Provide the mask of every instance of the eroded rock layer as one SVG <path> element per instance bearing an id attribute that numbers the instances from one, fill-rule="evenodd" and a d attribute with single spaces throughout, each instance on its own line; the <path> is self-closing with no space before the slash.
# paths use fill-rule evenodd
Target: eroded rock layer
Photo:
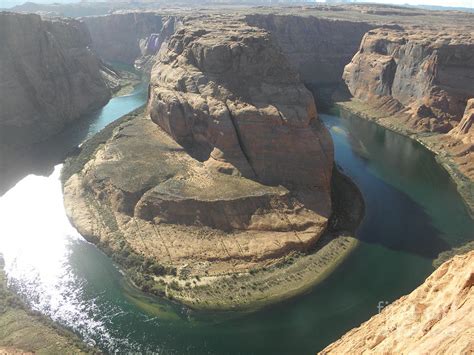
<path id="1" fill-rule="evenodd" d="M 369 31 L 364 38 L 359 51 L 345 68 L 344 77 L 349 89 L 356 99 L 340 104 L 363 117 L 376 120 L 379 124 L 417 139 L 436 154 L 440 162 L 452 176 L 471 213 L 474 211 L 474 162 L 470 115 L 474 93 L 474 40 L 472 27 L 466 26 L 457 28 L 453 25 L 439 30 L 422 27 L 399 29 L 381 28 Z"/>
<path id="2" fill-rule="evenodd" d="M 456 138 L 460 140 L 464 143 L 468 145 L 470 144 L 474 144 L 474 98 L 472 98 L 467 103 L 463 117 L 457 126 L 452 130 L 448 133 Z"/>
<path id="3" fill-rule="evenodd" d="M 464 255 L 456 256 L 442 265 L 420 286 L 410 294 L 399 299 L 385 308 L 382 312 L 360 326 L 348 332 L 340 339 L 323 350 L 320 354 L 365 353 L 428 354 L 468 354 L 474 352 L 474 320 L 472 316 L 474 312 L 474 251 Z"/>
<path id="4" fill-rule="evenodd" d="M 364 37 L 359 51 L 345 68 L 344 78 L 351 93 L 357 98 L 366 102 L 376 102 L 393 113 L 403 111 L 413 129 L 427 131 L 447 132 L 459 122 L 465 109 L 467 101 L 474 93 L 474 37 L 468 32 L 452 30 L 441 31 L 415 29 L 411 30 L 398 30 L 381 28 L 368 32 Z"/>
<path id="5" fill-rule="evenodd" d="M 46 139 L 63 128 L 69 123 L 84 114 L 105 104 L 111 96 L 109 87 L 102 74 L 105 69 L 101 62 L 89 48 L 91 40 L 87 30 L 79 21 L 68 19 L 43 20 L 37 15 L 24 15 L 2 12 L 0 16 L 0 63 L 0 143 L 6 146 L 28 146 L 36 142 Z"/>
<path id="6" fill-rule="evenodd" d="M 313 96 L 302 84 L 298 76 L 266 32 L 237 22 L 223 25 L 209 21 L 200 29 L 192 28 L 193 24 L 177 32 L 171 39 L 167 49 L 161 53 L 160 58 L 152 73 L 150 89 L 149 111 L 151 118 L 194 156 L 216 170 L 230 174 L 241 175 L 272 186 L 277 184 L 303 186 L 329 191 L 330 175 L 333 154 L 330 136 L 317 117 Z"/>

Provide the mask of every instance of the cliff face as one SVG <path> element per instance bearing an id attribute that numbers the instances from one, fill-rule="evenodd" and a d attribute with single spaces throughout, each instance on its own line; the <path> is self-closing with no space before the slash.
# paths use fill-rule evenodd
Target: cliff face
<path id="1" fill-rule="evenodd" d="M 454 129 L 449 132 L 449 134 L 460 140 L 465 144 L 469 145 L 470 144 L 474 144 L 474 98 L 468 101 L 463 117 L 458 125 Z"/>
<path id="2" fill-rule="evenodd" d="M 298 71 L 303 81 L 315 91 L 317 102 L 331 100 L 331 95 L 338 89 L 343 88 L 342 74 L 345 66 L 355 54 L 365 33 L 375 26 L 365 22 L 336 20 L 327 19 L 310 16 L 263 14 L 252 14 L 245 17 L 246 22 L 251 25 L 260 27 L 270 32 L 276 42 L 281 48 L 285 56 L 293 67 Z"/>
<path id="3" fill-rule="evenodd" d="M 458 124 L 463 114 L 467 101 L 474 93 L 474 37 L 461 31 L 448 30 L 444 32 L 425 30 L 391 30 L 382 28 L 370 31 L 365 35 L 359 51 L 345 68 L 344 79 L 353 96 L 365 102 L 382 106 L 391 113 L 402 113 L 407 118 L 410 128 L 420 131 L 436 131 L 445 133 Z"/>
<path id="4" fill-rule="evenodd" d="M 149 108 L 152 120 L 157 123 L 179 143 L 190 150 L 192 154 L 208 165 L 226 173 L 237 174 L 268 184 L 290 184 L 316 187 L 329 192 L 332 163 L 332 143 L 327 131 L 318 119 L 312 94 L 302 85 L 298 76 L 291 68 L 286 59 L 272 42 L 267 32 L 237 23 L 238 31 L 232 32 L 232 25 L 222 30 L 222 25 L 208 22 L 210 29 L 192 31 L 188 28 L 179 31 L 172 37 L 167 50 L 162 53 L 152 73 Z"/>
<path id="5" fill-rule="evenodd" d="M 86 28 L 78 21 L 65 19 L 43 20 L 37 15 L 26 15 L 7 13 L 0 13 L 0 59 L 1 63 L 0 70 L 0 141 L 7 146 L 27 146 L 33 143 L 47 138 L 61 130 L 65 125 L 84 114 L 105 104 L 110 99 L 110 91 L 101 73 L 103 66 L 101 62 L 90 49 L 90 37 Z"/>
<path id="6" fill-rule="evenodd" d="M 474 311 L 474 251 L 461 256 L 456 256 L 442 265 L 419 287 L 410 294 L 399 299 L 385 308 L 382 312 L 360 326 L 348 332 L 340 339 L 323 350 L 320 354 L 363 353 L 387 353 L 408 354 L 412 353 L 431 354 L 465 354 L 474 352 L 474 321 L 472 316 Z"/>
<path id="7" fill-rule="evenodd" d="M 134 61 L 143 55 L 148 54 L 151 49 L 151 43 L 146 41 L 152 35 L 159 35 L 163 26 L 163 19 L 161 15 L 150 12 L 130 12 L 128 13 L 118 13 L 109 15 L 86 17 L 82 19 L 85 23 L 90 31 L 93 42 L 93 47 L 100 57 L 106 61 L 113 62 L 119 62 L 127 64 L 134 64 Z"/>

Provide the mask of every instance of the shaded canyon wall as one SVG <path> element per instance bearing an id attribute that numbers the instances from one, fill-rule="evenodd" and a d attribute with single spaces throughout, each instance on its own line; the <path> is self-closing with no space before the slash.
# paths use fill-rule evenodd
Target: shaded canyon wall
<path id="1" fill-rule="evenodd" d="M 0 142 L 6 147 L 28 146 L 36 142 L 44 140 L 63 129 L 67 124 L 84 114 L 105 104 L 111 98 L 111 93 L 103 74 L 107 69 L 90 48 L 91 39 L 86 27 L 78 21 L 70 19 L 59 19 L 43 20 L 39 15 L 27 15 L 8 13 L 0 13 L 0 63 Z"/>

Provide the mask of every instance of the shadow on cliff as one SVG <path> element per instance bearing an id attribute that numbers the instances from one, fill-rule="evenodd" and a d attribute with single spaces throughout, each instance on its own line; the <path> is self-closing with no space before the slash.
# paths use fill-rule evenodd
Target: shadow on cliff
<path id="1" fill-rule="evenodd" d="M 54 171 L 54 166 L 63 162 L 67 156 L 71 154 L 77 149 L 79 144 L 88 136 L 89 130 L 89 125 L 94 122 L 95 117 L 91 117 L 74 124 L 56 136 L 46 141 L 36 144 L 28 149 L 0 148 L 0 197 L 4 194 L 18 182 L 28 175 L 32 174 L 42 176 L 48 176 Z"/>
<path id="2" fill-rule="evenodd" d="M 53 171 L 55 166 L 62 163 L 69 155 L 74 154 L 79 149 L 78 146 L 95 132 L 94 125 L 101 125 L 100 120 L 103 109 L 101 109 L 73 123 L 67 128 L 52 138 L 34 145 L 28 149 L 0 148 L 0 197 L 4 194 L 18 182 L 28 175 L 32 174 L 42 176 L 49 176 Z"/>
<path id="3" fill-rule="evenodd" d="M 81 118 L 69 124 L 63 131 L 51 138 L 35 145 L 29 149 L 3 148 L 0 145 L 0 197 L 7 191 L 26 176 L 31 174 L 43 176 L 48 176 L 53 172 L 54 166 L 62 163 L 66 157 L 76 153 L 80 144 L 85 140 L 98 132 L 108 124 L 136 109 L 146 103 L 146 94 L 147 82 L 141 84 L 136 86 L 133 92 L 128 95 L 115 97 L 110 100 L 108 104 L 97 110 L 85 115 Z"/>

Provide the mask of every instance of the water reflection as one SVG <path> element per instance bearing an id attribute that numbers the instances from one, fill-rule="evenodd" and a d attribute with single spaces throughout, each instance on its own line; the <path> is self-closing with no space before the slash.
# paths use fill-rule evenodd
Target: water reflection
<path id="1" fill-rule="evenodd" d="M 53 171 L 55 165 L 62 163 L 67 156 L 76 149 L 76 147 L 86 139 L 100 130 L 113 120 L 144 104 L 146 99 L 146 84 L 139 84 L 130 95 L 123 96 L 112 98 L 107 105 L 86 117 L 75 122 L 63 131 L 49 140 L 42 142 L 27 150 L 23 149 L 15 150 L 7 153 L 0 151 L 0 196 L 13 187 L 15 183 L 30 174 L 45 176 L 49 176 Z"/>
<path id="2" fill-rule="evenodd" d="M 3 220 L 0 229 L 0 250 L 3 256 L 5 264 L 5 269 L 12 287 L 21 295 L 27 298 L 32 308 L 50 316 L 53 320 L 62 321 L 67 320 L 76 324 L 76 329 L 87 338 L 87 332 L 80 330 L 87 329 L 98 329 L 102 325 L 89 316 L 95 307 L 94 300 L 83 299 L 83 287 L 86 280 L 81 280 L 71 270 L 69 259 L 72 244 L 84 240 L 70 224 L 62 206 L 62 191 L 59 183 L 59 176 L 61 165 L 57 165 L 51 177 L 45 177 L 30 175 L 23 179 L 0 199 L 0 215 L 9 217 Z M 54 215 L 54 223 L 49 217 Z M 106 330 L 102 329 L 102 333 L 106 334 Z"/>

